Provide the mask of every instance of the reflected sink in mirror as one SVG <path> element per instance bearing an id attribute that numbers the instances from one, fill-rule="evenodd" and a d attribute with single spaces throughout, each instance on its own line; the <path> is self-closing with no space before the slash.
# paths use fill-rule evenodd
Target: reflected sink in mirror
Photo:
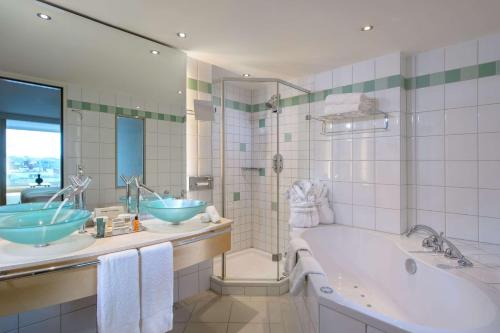
<path id="1" fill-rule="evenodd" d="M 54 220 L 55 210 L 44 210 L 22 213 L 18 213 L 0 217 L 0 237 L 15 243 L 43 246 L 63 238 L 69 235 L 80 228 L 84 223 L 88 221 L 91 215 L 90 211 L 75 209 L 63 208 Z"/>
<path id="2" fill-rule="evenodd" d="M 2 258 L 2 262 L 10 262 L 14 263 L 18 262 L 20 258 L 39 258 L 50 257 L 56 255 L 66 254 L 82 250 L 90 246 L 95 243 L 96 239 L 88 233 L 81 234 L 76 232 L 68 236 L 53 242 L 49 246 L 43 247 L 36 247 L 32 245 L 13 243 L 0 240 L 0 257 Z"/>
<path id="3" fill-rule="evenodd" d="M 54 210 L 58 208 L 61 203 L 60 201 L 55 201 L 50 203 L 47 208 L 44 208 L 46 202 L 37 202 L 29 203 L 15 204 L 0 206 L 0 216 L 18 213 L 28 212 L 32 212 L 44 210 Z M 74 204 L 71 202 L 67 202 L 64 206 L 64 208 L 71 208 Z"/>
<path id="4" fill-rule="evenodd" d="M 147 208 L 148 213 L 161 220 L 169 223 L 176 224 L 186 221 L 198 214 L 204 212 L 207 205 L 206 201 L 186 199 L 171 199 L 146 201 L 143 205 Z"/>

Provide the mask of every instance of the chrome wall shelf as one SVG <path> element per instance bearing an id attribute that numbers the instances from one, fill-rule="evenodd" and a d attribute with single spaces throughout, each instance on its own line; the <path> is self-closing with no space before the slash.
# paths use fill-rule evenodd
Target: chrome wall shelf
<path id="1" fill-rule="evenodd" d="M 364 111 L 357 111 L 346 112 L 337 114 L 330 114 L 316 117 L 307 115 L 305 120 L 311 120 L 311 119 L 322 122 L 322 128 L 320 134 L 328 136 L 332 136 L 349 133 L 357 133 L 373 131 L 387 130 L 389 127 L 389 115 L 384 112 L 376 110 Z M 371 118 L 375 120 L 375 118 L 381 118 L 383 122 L 382 126 L 359 129 L 352 128 L 355 121 L 363 120 L 369 118 Z M 351 123 L 349 127 L 345 130 L 336 130 L 335 125 L 339 123 Z"/>

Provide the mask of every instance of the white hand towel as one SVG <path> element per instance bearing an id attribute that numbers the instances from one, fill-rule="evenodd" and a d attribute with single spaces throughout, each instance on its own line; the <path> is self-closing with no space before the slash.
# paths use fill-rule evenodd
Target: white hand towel
<path id="1" fill-rule="evenodd" d="M 292 238 L 289 243 L 287 253 L 285 264 L 285 271 L 289 276 L 298 261 L 297 253 L 300 251 L 302 253 L 307 252 L 312 253 L 308 244 L 304 239 L 300 238 Z"/>
<path id="2" fill-rule="evenodd" d="M 364 94 L 362 93 L 347 93 L 345 94 L 331 94 L 326 97 L 325 101 L 325 105 L 334 104 L 358 104 L 369 100 L 371 99 Z"/>
<path id="3" fill-rule="evenodd" d="M 138 254 L 136 250 L 128 250 L 120 252 L 114 253 L 98 257 L 100 262 L 98 266 L 97 277 L 97 321 L 99 333 L 140 333 L 140 308 L 139 275 L 139 265 Z"/>
<path id="4" fill-rule="evenodd" d="M 216 223 L 220 222 L 221 218 L 215 206 L 208 206 L 205 211 L 209 215 L 211 223 Z"/>
<path id="5" fill-rule="evenodd" d="M 289 278 L 290 288 L 289 293 L 293 296 L 297 296 L 303 289 L 305 280 L 308 275 L 313 274 L 317 274 L 324 275 L 323 270 L 317 261 L 310 255 L 306 253 L 302 256 L 302 252 L 295 267 L 291 273 Z"/>
<path id="6" fill-rule="evenodd" d="M 153 333 L 166 332 L 172 329 L 173 321 L 173 281 L 174 277 L 173 268 L 173 250 L 171 242 L 140 248 L 141 260 L 141 333 Z"/>

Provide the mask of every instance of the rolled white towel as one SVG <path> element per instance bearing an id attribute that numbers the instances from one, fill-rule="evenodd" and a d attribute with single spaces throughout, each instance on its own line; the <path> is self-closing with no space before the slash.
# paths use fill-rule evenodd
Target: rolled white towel
<path id="1" fill-rule="evenodd" d="M 331 94 L 326 97 L 325 101 L 325 105 L 333 104 L 337 105 L 344 104 L 358 104 L 369 100 L 371 99 L 364 94 L 362 93 L 347 93 L 345 94 Z"/>
<path id="2" fill-rule="evenodd" d="M 324 115 L 333 114 L 340 114 L 352 112 L 364 112 L 373 111 L 376 104 L 372 103 L 360 103 L 358 104 L 350 104 L 330 105 L 326 105 L 324 109 Z"/>
<path id="3" fill-rule="evenodd" d="M 287 253 L 284 270 L 289 276 L 298 261 L 297 253 L 300 251 L 301 253 L 306 252 L 312 253 L 310 248 L 307 242 L 303 239 L 298 237 L 290 240 L 288 247 Z"/>

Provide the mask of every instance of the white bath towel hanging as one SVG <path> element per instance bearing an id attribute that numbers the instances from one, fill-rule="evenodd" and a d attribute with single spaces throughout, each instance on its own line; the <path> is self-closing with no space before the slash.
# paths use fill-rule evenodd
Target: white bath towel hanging
<path id="1" fill-rule="evenodd" d="M 98 257 L 99 262 L 97 273 L 97 321 L 99 333 L 140 333 L 140 308 L 139 275 L 139 260 L 137 250 L 127 250 L 122 252 L 112 253 Z"/>
<path id="2" fill-rule="evenodd" d="M 308 275 L 315 274 L 325 275 L 324 271 L 316 260 L 310 254 L 304 253 L 304 255 L 301 253 L 298 261 L 295 267 L 292 271 L 289 277 L 290 289 L 289 291 L 290 295 L 295 296 L 299 294 L 303 289 L 305 281 Z"/>
<path id="3" fill-rule="evenodd" d="M 289 276 L 298 261 L 298 252 L 307 252 L 312 254 L 311 250 L 309 246 L 305 240 L 301 238 L 294 238 L 290 240 L 288 247 L 284 270 Z"/>
<path id="4" fill-rule="evenodd" d="M 166 332 L 172 329 L 173 323 L 173 282 L 174 278 L 173 263 L 173 248 L 170 242 L 145 247 L 140 249 L 141 260 L 141 333 L 149 333 Z"/>

